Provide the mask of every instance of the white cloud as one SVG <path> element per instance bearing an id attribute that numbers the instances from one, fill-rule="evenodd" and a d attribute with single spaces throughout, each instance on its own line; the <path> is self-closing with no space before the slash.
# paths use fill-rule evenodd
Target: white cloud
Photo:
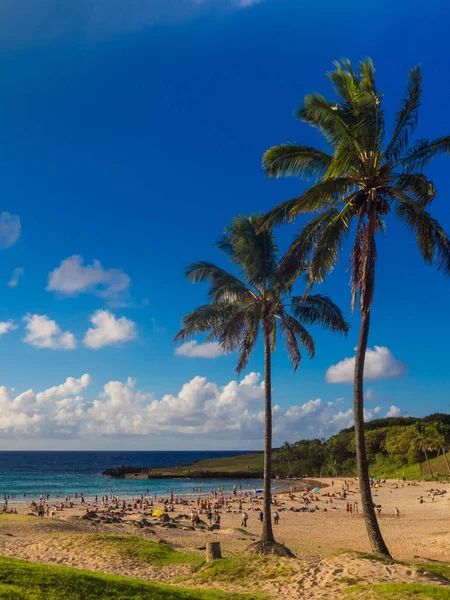
<path id="1" fill-rule="evenodd" d="M 75 349 L 76 345 L 76 341 L 74 336 L 70 331 L 63 332 L 55 321 L 50 319 L 47 315 L 28 314 L 23 319 L 26 323 L 25 328 L 27 332 L 24 341 L 38 348 L 45 348 L 65 350 Z"/>
<path id="2" fill-rule="evenodd" d="M 224 350 L 221 347 L 218 342 L 211 342 L 200 344 L 195 341 L 190 341 L 183 344 L 175 349 L 175 354 L 192 358 L 202 357 L 203 358 L 215 358 L 221 356 L 225 354 Z"/>
<path id="3" fill-rule="evenodd" d="M 391 405 L 389 411 L 385 414 L 386 418 L 391 417 L 397 417 L 401 416 L 401 412 L 400 408 L 394 405 Z"/>
<path id="4" fill-rule="evenodd" d="M 124 382 L 112 381 L 105 384 L 101 393 L 92 401 L 86 400 L 82 395 L 92 381 L 88 373 L 78 378 L 68 377 L 64 383 L 35 394 L 32 389 L 15 396 L 14 391 L 0 388 L 0 430 L 4 439 L 11 439 L 21 432 L 34 439 L 67 439 L 94 440 L 105 439 L 105 445 L 111 444 L 108 439 L 153 437 L 176 436 L 200 441 L 209 439 L 216 444 L 219 439 L 222 444 L 250 442 L 254 446 L 262 441 L 264 433 L 264 385 L 258 373 L 251 373 L 240 380 L 233 380 L 222 386 L 198 376 L 183 385 L 177 394 L 165 394 L 159 399 L 152 393 L 139 390 L 131 378 Z M 281 443 L 286 439 L 327 436 L 353 423 L 352 409 L 343 411 L 340 407 L 341 401 L 324 403 L 320 398 L 284 409 L 276 404 L 273 409 L 275 443 Z"/>
<path id="5" fill-rule="evenodd" d="M 115 345 L 133 340 L 137 338 L 137 331 L 136 324 L 132 321 L 124 317 L 116 318 L 111 312 L 104 310 L 97 310 L 90 318 L 94 327 L 88 329 L 83 340 L 84 345 L 92 349 L 98 349 L 108 345 Z"/>
<path id="6" fill-rule="evenodd" d="M 96 260 L 90 265 L 84 265 L 84 259 L 78 255 L 74 255 L 62 261 L 59 267 L 49 273 L 47 290 L 58 292 L 67 296 L 75 296 L 82 293 L 91 293 L 104 298 L 115 304 L 121 304 L 127 295 L 130 284 L 130 277 L 120 269 L 104 269 L 100 262 Z"/>
<path id="7" fill-rule="evenodd" d="M 0 336 L 5 334 L 18 328 L 18 325 L 13 322 L 15 321 L 9 320 L 8 321 L 0 322 Z"/>
<path id="8" fill-rule="evenodd" d="M 10 287 L 17 287 L 19 282 L 20 277 L 24 275 L 24 269 L 22 268 L 15 268 L 10 279 L 7 284 Z"/>
<path id="9" fill-rule="evenodd" d="M 395 358 L 390 350 L 386 347 L 375 346 L 374 349 L 367 349 L 364 374 L 365 381 L 402 377 L 406 372 L 406 365 Z M 354 374 L 355 357 L 347 358 L 328 369 L 326 373 L 326 381 L 329 383 L 352 383 Z"/>
<path id="10" fill-rule="evenodd" d="M 0 249 L 6 249 L 14 245 L 19 238 L 21 233 L 21 226 L 20 217 L 16 215 L 12 215 L 7 212 L 2 212 L 0 215 Z"/>

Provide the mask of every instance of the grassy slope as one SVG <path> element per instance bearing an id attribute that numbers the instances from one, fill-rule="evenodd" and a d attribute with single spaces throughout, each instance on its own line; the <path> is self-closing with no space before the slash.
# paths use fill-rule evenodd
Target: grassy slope
<path id="1" fill-rule="evenodd" d="M 161 566 L 179 564 L 185 564 L 195 566 L 199 565 L 204 561 L 201 557 L 191 554 L 183 553 L 175 550 L 166 544 L 162 544 L 134 536 L 126 535 L 81 535 L 77 537 L 85 544 L 94 548 L 98 547 L 98 552 L 111 553 L 140 562 L 157 566 Z"/>
<path id="2" fill-rule="evenodd" d="M 93 573 L 66 567 L 60 567 L 45 565 L 7 558 L 0 558 L 0 600 L 98 600 L 115 598 L 113 600 L 242 600 L 251 598 L 256 600 L 259 596 L 253 596 L 221 592 L 217 590 L 190 590 L 172 586 L 159 584 L 123 577 Z"/>
<path id="3" fill-rule="evenodd" d="M 345 596 L 350 600 L 450 600 L 450 587 L 443 587 L 426 585 L 408 584 L 397 584 L 385 584 L 373 586 L 354 586 L 348 590 Z"/>
<path id="4" fill-rule="evenodd" d="M 248 471 L 253 472 L 262 471 L 263 467 L 263 456 L 262 452 L 228 457 L 202 460 L 185 467 L 177 468 L 158 468 L 157 471 L 165 475 L 186 476 L 197 471 L 222 472 L 244 472 Z"/>

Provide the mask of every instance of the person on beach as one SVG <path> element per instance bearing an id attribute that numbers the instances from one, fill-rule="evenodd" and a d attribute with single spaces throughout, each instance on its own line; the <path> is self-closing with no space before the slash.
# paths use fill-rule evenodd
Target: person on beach
<path id="1" fill-rule="evenodd" d="M 276 511 L 274 511 L 274 524 L 277 525 L 279 524 L 279 513 Z"/>
<path id="2" fill-rule="evenodd" d="M 263 523 L 264 517 L 263 511 L 261 509 L 259 512 L 259 520 L 262 524 Z"/>
<path id="3" fill-rule="evenodd" d="M 241 526 L 246 528 L 247 527 L 248 515 L 244 510 L 242 513 L 242 521 Z"/>
<path id="4" fill-rule="evenodd" d="M 394 514 L 395 518 L 400 518 L 400 512 L 398 508 L 396 506 L 394 509 Z"/>

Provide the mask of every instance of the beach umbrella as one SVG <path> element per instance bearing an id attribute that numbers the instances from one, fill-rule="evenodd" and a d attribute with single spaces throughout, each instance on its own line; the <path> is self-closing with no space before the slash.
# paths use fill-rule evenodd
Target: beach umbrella
<path id="1" fill-rule="evenodd" d="M 316 488 L 312 489 L 312 493 L 317 493 L 321 490 L 320 489 L 319 487 L 314 487 Z"/>
<path id="2" fill-rule="evenodd" d="M 157 510 L 153 510 L 152 515 L 152 516 L 157 517 L 158 517 L 162 516 L 163 512 L 159 509 L 155 509 Z"/>
<path id="3" fill-rule="evenodd" d="M 263 493 L 263 489 L 258 489 L 256 490 L 255 491 L 256 494 L 261 494 Z"/>

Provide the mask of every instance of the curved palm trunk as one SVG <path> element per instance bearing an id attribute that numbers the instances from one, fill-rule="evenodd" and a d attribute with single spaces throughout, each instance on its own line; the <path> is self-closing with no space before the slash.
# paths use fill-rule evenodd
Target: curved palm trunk
<path id="1" fill-rule="evenodd" d="M 358 478 L 365 523 L 372 548 L 377 553 L 390 556 L 388 549 L 383 539 L 375 513 L 371 492 L 366 451 L 365 439 L 363 386 L 364 382 L 364 367 L 370 323 L 370 310 L 367 314 L 362 316 L 359 338 L 355 361 L 354 382 L 354 408 L 355 430 L 355 440 Z"/>
<path id="2" fill-rule="evenodd" d="M 271 383 L 271 348 L 269 332 L 266 327 L 263 327 L 264 343 L 264 370 L 265 392 L 265 428 L 264 451 L 264 511 L 263 529 L 261 539 L 262 542 L 267 543 L 274 542 L 274 538 L 271 517 L 271 482 L 272 460 L 272 401 L 271 394 L 272 390 Z"/>

